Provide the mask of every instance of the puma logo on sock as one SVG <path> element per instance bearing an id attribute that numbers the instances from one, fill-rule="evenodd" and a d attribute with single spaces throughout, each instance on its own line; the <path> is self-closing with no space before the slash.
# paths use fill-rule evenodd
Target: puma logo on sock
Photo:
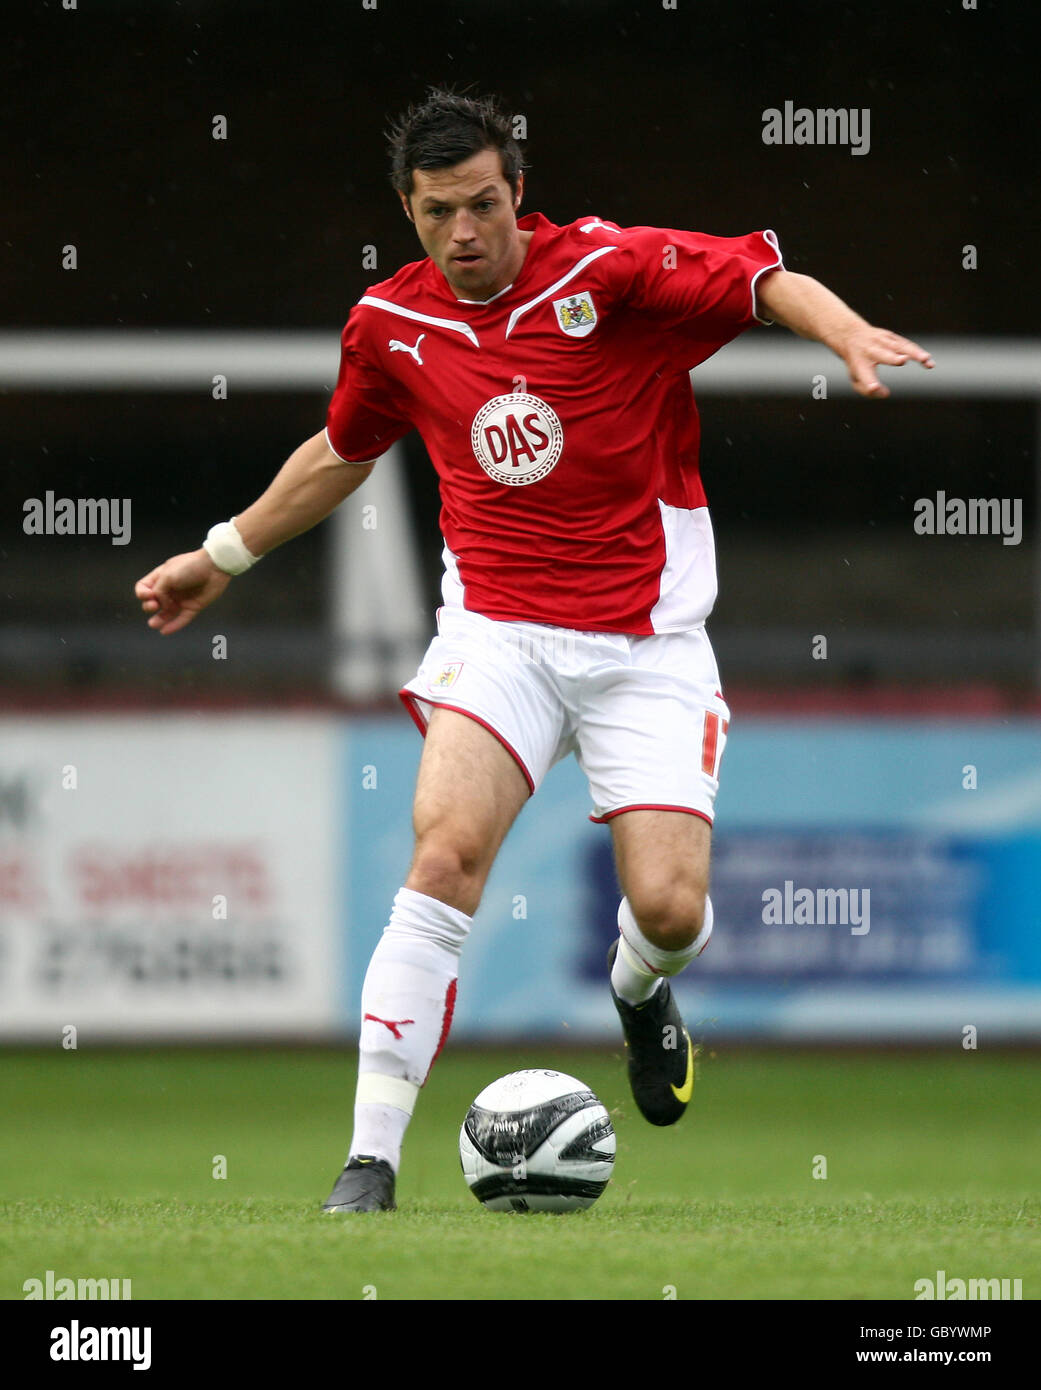
<path id="1" fill-rule="evenodd" d="M 386 1020 L 369 1013 L 363 1015 L 363 1021 L 369 1020 L 381 1023 L 389 1029 L 396 1040 L 402 1040 L 403 1035 L 399 1030 L 399 1025 L 414 1024 L 415 1020 L 411 1019 L 391 1020 Z"/>

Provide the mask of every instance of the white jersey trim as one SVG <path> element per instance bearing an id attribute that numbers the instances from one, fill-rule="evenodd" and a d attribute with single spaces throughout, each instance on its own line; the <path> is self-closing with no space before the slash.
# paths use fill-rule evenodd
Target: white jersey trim
<path id="1" fill-rule="evenodd" d="M 703 624 L 713 609 L 717 593 L 717 581 L 714 540 L 708 508 L 683 509 L 658 500 L 666 559 L 660 577 L 659 597 L 649 613 L 651 624 L 655 634 L 688 630 Z"/>
<path id="2" fill-rule="evenodd" d="M 546 300 L 580 273 L 584 267 L 601 256 L 617 251 L 620 247 L 609 245 L 595 250 L 584 257 L 566 274 L 532 300 L 511 312 L 504 337 L 508 339 L 517 322 L 522 315 Z"/>
<path id="3" fill-rule="evenodd" d="M 342 462 L 350 465 L 361 466 L 375 462 L 375 458 L 370 458 L 362 460 L 353 460 L 347 459 L 340 455 L 333 445 L 329 433 L 327 425 L 325 428 L 325 437 L 329 450 Z"/>
<path id="4" fill-rule="evenodd" d="M 773 324 L 774 320 L 764 319 L 757 313 L 756 284 L 759 278 L 768 271 L 778 268 L 784 269 L 783 261 L 776 232 L 768 229 L 761 234 L 777 255 L 777 259 L 772 265 L 762 267 L 753 277 L 751 283 L 752 306 L 753 316 L 762 324 L 769 326 Z"/>
<path id="5" fill-rule="evenodd" d="M 510 291 L 513 287 L 513 281 L 511 283 L 485 301 L 474 301 L 463 298 L 459 298 L 457 302 L 461 304 L 475 305 L 479 307 L 492 303 L 496 300 Z"/>
<path id="6" fill-rule="evenodd" d="M 443 548 L 442 559 L 444 566 L 441 589 L 444 607 L 452 608 L 465 608 L 465 592 L 459 573 L 457 556 L 450 550 L 446 542 Z M 440 623 L 440 608 L 437 615 Z"/>
<path id="7" fill-rule="evenodd" d="M 359 304 L 378 308 L 383 310 L 414 321 L 462 333 L 476 346 L 480 346 L 476 333 L 469 325 L 463 321 L 435 317 L 399 306 L 389 301 L 367 295 L 358 300 Z"/>

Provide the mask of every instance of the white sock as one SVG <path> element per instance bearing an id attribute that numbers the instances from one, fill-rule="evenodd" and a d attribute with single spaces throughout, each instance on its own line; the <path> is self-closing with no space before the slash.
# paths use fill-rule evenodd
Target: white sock
<path id="1" fill-rule="evenodd" d="M 362 991 L 362 1019 L 359 1043 L 359 1071 L 350 1155 L 374 1155 L 398 1168 L 402 1141 L 418 1094 L 449 1033 L 455 1001 L 458 958 L 472 921 L 466 914 L 422 893 L 403 888 L 396 895 L 389 923 L 370 960 Z"/>
<path id="2" fill-rule="evenodd" d="M 358 1153 L 384 1159 L 397 1171 L 400 1165 L 400 1155 L 404 1135 L 411 1118 L 411 1111 L 400 1109 L 395 1106 L 375 1103 L 361 1104 L 356 1101 L 354 1112 L 354 1133 L 347 1161 Z"/>
<path id="3" fill-rule="evenodd" d="M 646 1002 L 659 986 L 662 978 L 679 973 L 705 948 L 712 933 L 713 913 L 710 899 L 706 897 L 703 925 L 697 937 L 687 947 L 674 951 L 667 951 L 650 943 L 638 927 L 627 899 L 623 898 L 618 911 L 619 946 L 611 972 L 611 983 L 616 995 L 634 1005 Z"/>

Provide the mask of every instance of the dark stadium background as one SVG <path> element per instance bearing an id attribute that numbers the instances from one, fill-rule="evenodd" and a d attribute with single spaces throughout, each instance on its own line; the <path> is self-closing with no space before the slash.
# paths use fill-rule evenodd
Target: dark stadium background
<path id="1" fill-rule="evenodd" d="M 22 1302 L 28 1281 L 51 1275 L 129 1280 L 154 1321 L 165 1298 L 195 1301 L 155 1343 L 156 1368 L 199 1353 L 200 1300 L 281 1300 L 277 1321 L 221 1312 L 206 1358 L 300 1355 L 303 1300 L 518 1298 L 572 1302 L 663 1298 L 723 1301 L 756 1300 L 754 1340 L 732 1312 L 736 1354 L 834 1371 L 820 1353 L 839 1335 L 846 1366 L 863 1328 L 944 1275 L 1041 1284 L 1038 1043 L 1041 1038 L 1041 576 L 1037 540 L 1041 367 L 1018 396 L 915 395 L 913 384 L 1020 344 L 1011 366 L 1041 359 L 1036 43 L 1030 6 L 998 0 L 813 0 L 374 0 L 25 0 L 0 7 L 0 1283 L 29 1367 L 45 1346 Z M 455 1025 L 408 1135 L 395 1215 L 346 1232 L 319 1213 L 351 1129 L 361 977 L 410 850 L 409 800 L 421 743 L 395 700 L 347 702 L 330 621 L 334 546 L 349 511 L 286 546 L 233 584 L 209 618 L 166 640 L 149 631 L 131 592 L 137 578 L 255 499 L 290 452 L 324 425 L 326 393 L 240 389 L 155 391 L 15 388 L 11 379 L 29 336 L 53 330 L 326 335 L 332 381 L 342 323 L 364 289 L 421 251 L 389 188 L 382 134 L 390 119 L 437 81 L 497 92 L 528 122 L 526 211 L 734 234 L 773 227 L 791 269 L 817 276 L 870 320 L 936 351 L 936 372 L 889 372 L 890 400 L 703 394 L 703 463 L 722 580 L 710 631 L 733 716 L 713 855 L 713 948 L 675 986 L 701 1048 L 694 1113 L 665 1131 L 636 1116 L 602 966 L 616 901 L 606 829 L 587 824 L 588 793 L 573 759 L 554 771 L 507 838 L 462 962 Z M 593 1210 L 576 1219 L 492 1217 L 473 1202 L 458 1173 L 458 1126 L 479 1089 L 517 1067 L 564 1068 L 605 1101 L 619 1136 L 616 1178 Z M 46 493 L 132 499 L 132 541 L 24 534 L 23 502 Z M 942 490 L 952 497 L 1023 498 L 1023 541 L 914 534 L 913 502 Z M 871 151 L 763 145 L 762 111 L 796 106 L 871 109 Z M 767 925 L 761 889 L 788 883 L 875 891 L 870 935 L 830 923 Z M 412 435 L 406 480 L 423 570 L 421 630 L 431 630 L 440 574 L 435 477 Z M 992 1304 L 939 1319 L 994 1326 L 995 1365 L 1008 1353 L 1007 1320 Z M 785 352 L 792 335 L 757 328 L 716 362 L 754 342 Z M 846 1324 L 818 1301 L 855 1300 Z M 229 639 L 229 660 L 212 660 L 214 629 Z M 828 636 L 828 660 L 811 659 L 814 635 Z"/>
<path id="2" fill-rule="evenodd" d="M 871 320 L 930 342 L 937 335 L 1026 336 L 1036 332 L 1040 284 L 1033 60 L 1021 11 L 988 3 L 834 5 L 590 0 L 430 4 L 316 0 L 304 7 L 234 3 L 82 3 L 73 13 L 52 2 L 7 13 L 2 110 L 4 328 L 320 329 L 335 337 L 362 289 L 421 252 L 388 187 L 382 130 L 432 80 L 498 91 L 529 123 L 526 205 L 562 223 L 584 214 L 726 234 L 774 227 L 791 269 L 816 275 Z M 1036 680 L 1036 405 L 1030 401 L 912 400 L 897 376 L 886 404 L 726 396 L 703 402 L 703 469 L 717 535 L 722 589 L 712 629 L 728 684 L 777 685 L 770 634 L 886 632 L 885 658 L 870 655 L 785 665 L 785 689 L 921 684 L 920 640 L 940 639 L 927 685 L 1000 690 L 999 701 L 1029 699 Z M 21 698 L 34 692 L 223 689 L 251 695 L 324 689 L 323 604 L 327 541 L 321 529 L 293 543 L 225 597 L 226 624 L 270 630 L 272 659 L 216 665 L 186 636 L 176 670 L 156 666 L 159 643 L 142 641 L 130 660 L 118 639 L 140 621 L 129 592 L 138 575 L 256 497 L 290 450 L 324 423 L 323 395 L 233 391 L 223 404 L 181 392 L 4 393 L 1 563 L 7 685 Z M 912 500 L 945 489 L 949 495 L 1023 497 L 1026 538 L 1018 548 L 972 538 L 923 541 L 911 532 Z M 21 533 L 22 501 L 47 489 L 70 496 L 132 496 L 134 543 L 121 549 L 86 538 L 28 538 Z M 871 107 L 871 152 L 763 145 L 761 111 L 790 99 L 802 106 Z M 413 435 L 409 482 L 433 611 L 439 570 L 435 480 Z M 291 668 L 278 655 L 279 631 L 312 636 Z M 60 270 L 60 247 L 79 246 L 76 273 Z M 213 114 L 228 116 L 229 140 L 210 139 Z M 362 269 L 362 246 L 377 246 L 379 272 Z M 978 246 L 979 269 L 961 269 L 964 244 Z M 97 635 L 87 648 L 70 639 L 83 623 Z"/>

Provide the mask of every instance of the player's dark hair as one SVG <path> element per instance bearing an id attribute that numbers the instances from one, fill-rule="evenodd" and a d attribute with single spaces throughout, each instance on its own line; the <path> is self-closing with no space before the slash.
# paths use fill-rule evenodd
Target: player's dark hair
<path id="1" fill-rule="evenodd" d="M 520 146 L 513 133 L 514 120 L 494 96 L 468 97 L 445 87 L 428 87 L 425 101 L 411 106 L 391 127 L 387 134 L 391 163 L 390 179 L 394 188 L 406 197 L 411 196 L 413 171 L 449 168 L 486 149 L 499 151 L 504 177 L 515 195 L 524 165 Z"/>

